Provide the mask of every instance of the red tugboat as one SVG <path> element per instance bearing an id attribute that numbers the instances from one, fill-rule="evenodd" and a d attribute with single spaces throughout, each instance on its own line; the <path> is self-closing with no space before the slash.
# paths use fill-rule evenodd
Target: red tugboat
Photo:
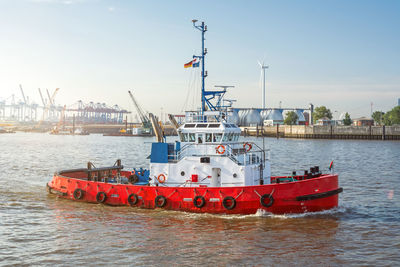
<path id="1" fill-rule="evenodd" d="M 338 184 L 338 174 L 322 174 L 317 166 L 310 168 L 310 172 L 306 171 L 301 175 L 281 176 L 271 177 L 268 151 L 251 142 L 239 142 L 241 129 L 230 121 L 232 112 L 220 105 L 226 90 L 204 91 L 204 60 L 205 56 L 204 37 L 207 27 L 202 23 L 198 25 L 193 21 L 194 26 L 202 32 L 202 56 L 194 56 L 194 60 L 200 60 L 202 67 L 202 108 L 197 112 L 187 112 L 185 123 L 177 128 L 180 141 L 173 143 L 165 143 L 157 121 L 150 113 L 150 117 L 157 140 L 152 144 L 149 170 L 139 169 L 124 171 L 120 160 L 110 167 L 97 168 L 89 161 L 87 168 L 58 171 L 47 185 L 48 191 L 61 197 L 77 201 L 115 205 L 125 205 L 150 209 L 160 208 L 165 209 L 201 213 L 228 214 L 254 214 L 259 210 L 279 214 L 313 212 L 331 209 L 338 206 L 338 194 L 343 191 Z M 218 101 L 214 106 L 211 102 L 212 98 Z"/>

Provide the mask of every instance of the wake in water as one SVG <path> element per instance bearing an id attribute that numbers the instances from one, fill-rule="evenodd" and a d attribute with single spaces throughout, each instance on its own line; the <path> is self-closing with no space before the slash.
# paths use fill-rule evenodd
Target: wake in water
<path id="1" fill-rule="evenodd" d="M 284 219 L 303 218 L 328 217 L 326 218 L 342 216 L 345 214 L 351 213 L 351 210 L 349 208 L 342 206 L 328 210 L 317 212 L 309 212 L 298 214 L 283 214 L 279 215 L 270 213 L 260 208 L 255 214 L 245 215 L 241 215 L 233 214 L 235 215 L 219 214 L 197 213 L 190 213 L 178 211 L 168 211 L 164 210 L 162 211 L 158 211 L 158 213 L 171 214 L 173 213 L 174 215 L 178 214 L 183 217 L 192 219 L 211 218 L 216 218 L 232 220 L 255 218 L 263 218 Z"/>
<path id="2" fill-rule="evenodd" d="M 274 218 L 285 219 L 302 218 L 313 217 L 329 216 L 327 217 L 336 216 L 345 214 L 350 211 L 349 210 L 349 209 L 343 206 L 339 206 L 341 207 L 333 208 L 333 209 L 316 212 L 309 212 L 297 214 L 283 214 L 279 215 L 277 214 L 273 214 L 261 209 L 259 209 L 255 215 L 250 215 L 252 216 L 261 217 Z"/>

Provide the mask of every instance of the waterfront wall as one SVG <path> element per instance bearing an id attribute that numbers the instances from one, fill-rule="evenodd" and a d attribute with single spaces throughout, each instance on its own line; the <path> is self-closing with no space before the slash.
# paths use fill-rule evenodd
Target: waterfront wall
<path id="1" fill-rule="evenodd" d="M 242 127 L 242 135 L 255 136 L 263 136 L 280 137 L 293 138 L 338 139 L 364 139 L 387 140 L 400 140 L 400 126 L 334 126 L 326 125 L 328 126 L 312 125 L 277 125 L 273 126 Z"/>

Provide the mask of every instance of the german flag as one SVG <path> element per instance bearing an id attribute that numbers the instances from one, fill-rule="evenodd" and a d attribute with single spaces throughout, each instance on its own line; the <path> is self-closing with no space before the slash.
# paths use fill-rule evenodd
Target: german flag
<path id="1" fill-rule="evenodd" d="M 192 67 L 193 63 L 195 60 L 193 60 L 189 62 L 185 64 L 184 63 L 184 68 L 188 68 Z"/>

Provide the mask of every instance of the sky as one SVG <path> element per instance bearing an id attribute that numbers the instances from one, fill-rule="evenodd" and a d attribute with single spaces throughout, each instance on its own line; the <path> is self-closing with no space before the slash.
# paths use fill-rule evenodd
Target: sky
<path id="1" fill-rule="evenodd" d="M 21 99 L 20 84 L 31 101 L 41 104 L 38 88 L 47 89 L 52 93 L 56 87 L 60 89 L 55 99 L 56 104 L 71 106 L 79 100 L 87 103 L 91 101 L 119 106 L 135 112 L 128 90 L 132 90 L 136 99 L 144 110 L 158 114 L 163 113 L 179 114 L 185 110 L 200 107 L 200 73 L 198 69 L 186 69 L 182 66 L 192 59 L 193 54 L 201 54 L 201 32 L 194 28 L 191 19 L 205 22 L 208 28 L 205 45 L 208 50 L 205 63 L 208 74 L 206 81 L 206 89 L 214 89 L 215 85 L 234 85 L 226 95 L 226 99 L 235 99 L 234 107 L 260 108 L 262 104 L 261 74 L 258 60 L 269 66 L 266 73 L 266 107 L 307 108 L 310 102 L 317 106 L 327 106 L 336 118 L 343 112 L 349 112 L 352 118 L 370 115 L 371 109 L 386 112 L 396 106 L 400 93 L 400 1 L 338 0 L 314 1 L 310 0 L 254 1 L 225 0 L 215 1 L 201 1 L 49 0 L 0 0 L 0 100 L 9 101 L 14 93 L 16 100 Z"/>

